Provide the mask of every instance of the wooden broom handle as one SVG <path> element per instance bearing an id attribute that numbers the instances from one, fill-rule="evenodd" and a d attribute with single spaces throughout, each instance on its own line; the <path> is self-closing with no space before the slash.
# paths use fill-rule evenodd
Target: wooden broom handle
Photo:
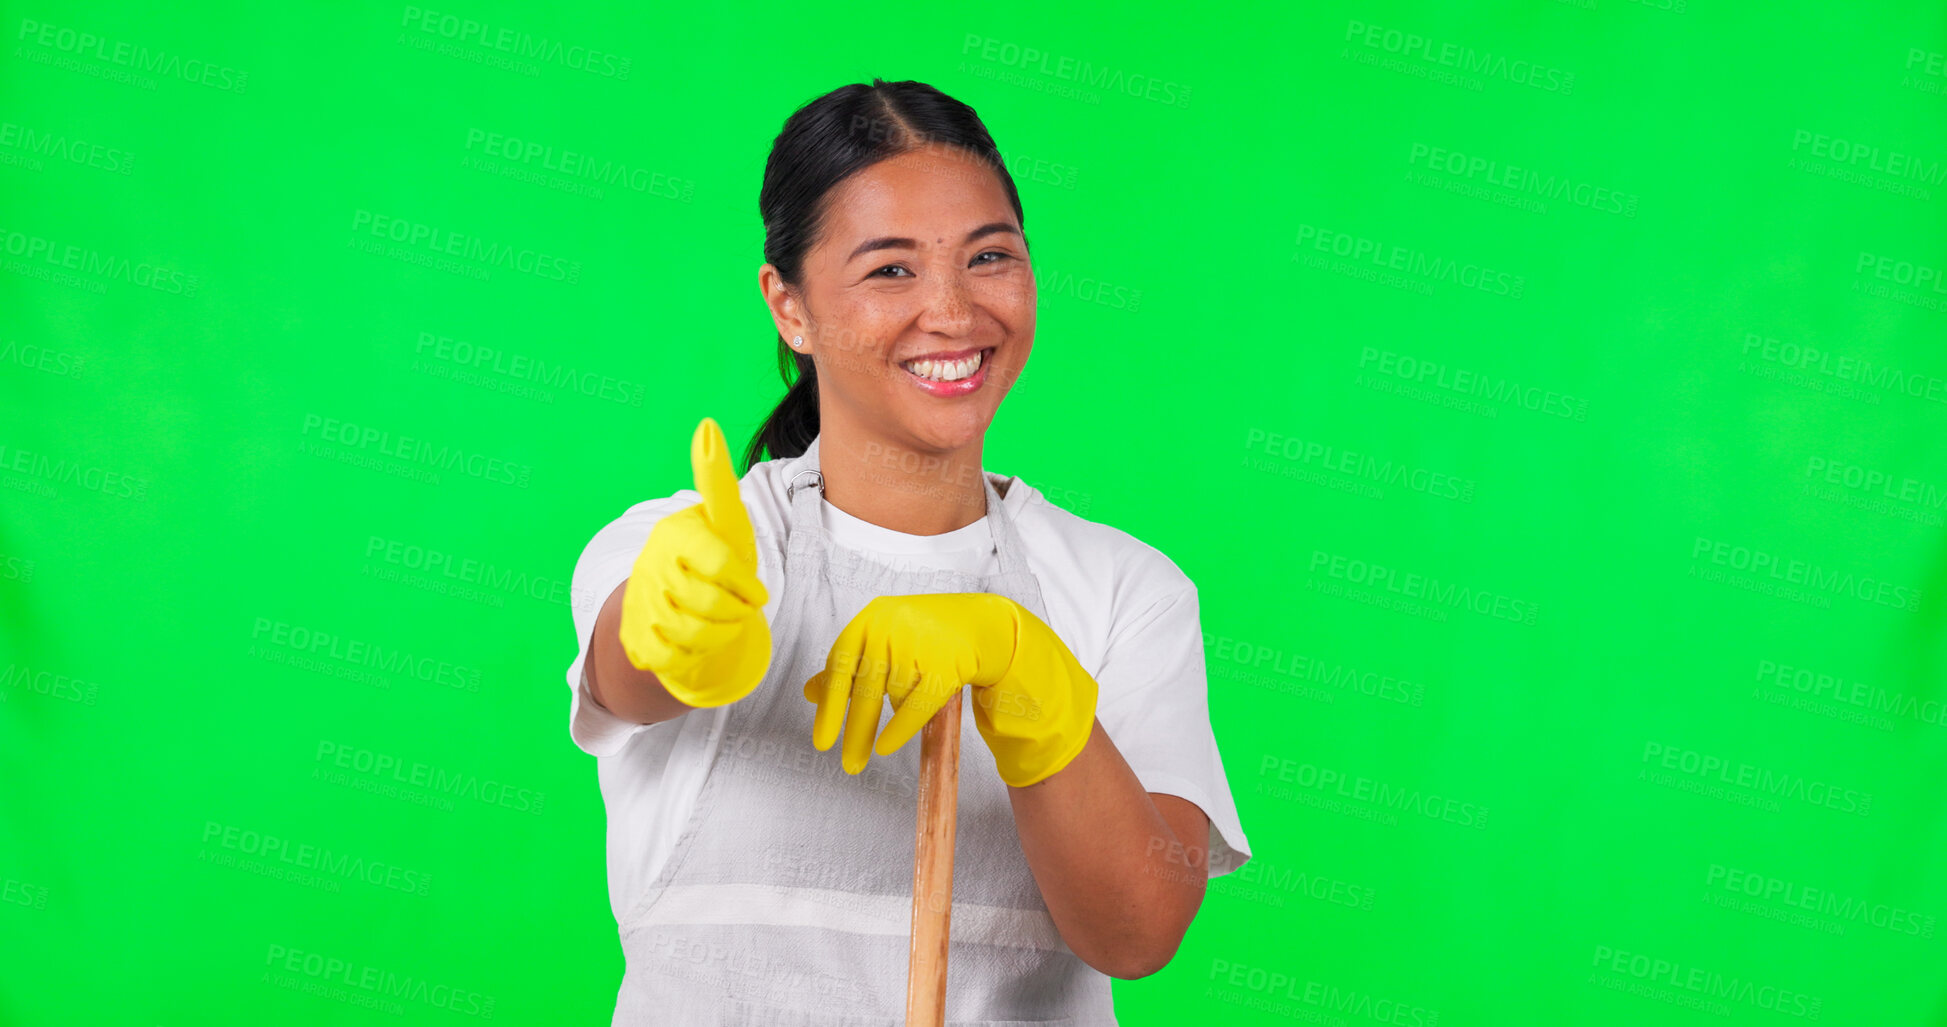
<path id="1" fill-rule="evenodd" d="M 964 687 L 922 727 L 915 843 L 912 926 L 906 1016 L 907 1027 L 943 1027 L 957 813 L 957 793 Z"/>

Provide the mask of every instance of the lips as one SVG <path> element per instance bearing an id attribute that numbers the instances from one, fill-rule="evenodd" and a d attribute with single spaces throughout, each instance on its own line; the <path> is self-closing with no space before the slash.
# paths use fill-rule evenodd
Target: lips
<path id="1" fill-rule="evenodd" d="M 911 373 L 924 378 L 945 381 L 956 381 L 969 377 L 983 365 L 986 350 L 975 349 L 946 354 L 937 354 L 905 361 L 900 365 Z"/>
<path id="2" fill-rule="evenodd" d="M 932 354 L 902 362 L 900 366 L 905 370 L 909 380 L 928 394 L 941 397 L 963 396 L 976 390 L 985 382 L 993 346 Z"/>

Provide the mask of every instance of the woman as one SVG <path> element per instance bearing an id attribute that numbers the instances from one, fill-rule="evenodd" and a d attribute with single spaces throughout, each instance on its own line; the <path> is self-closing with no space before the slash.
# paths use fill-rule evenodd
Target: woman
<path id="1" fill-rule="evenodd" d="M 838 88 L 794 112 L 773 144 L 758 201 L 767 232 L 760 286 L 776 325 L 789 392 L 749 446 L 739 481 L 716 423 L 706 418 L 691 441 L 695 488 L 635 505 L 595 535 L 574 570 L 575 624 L 583 649 L 569 669 L 572 738 L 597 761 L 609 817 L 610 889 L 626 960 L 615 1023 L 899 1024 L 904 1005 L 920 725 L 969 688 L 962 752 L 946 1013 L 950 1022 L 1114 1024 L 1109 977 L 1139 978 L 1167 964 L 1200 905 L 1205 880 L 1250 856 L 1209 725 L 1196 587 L 1167 557 L 1123 532 L 1056 508 L 1022 480 L 987 474 L 980 464 L 985 431 L 1033 347 L 1036 293 L 1018 193 L 974 110 L 919 82 L 874 82 Z"/>

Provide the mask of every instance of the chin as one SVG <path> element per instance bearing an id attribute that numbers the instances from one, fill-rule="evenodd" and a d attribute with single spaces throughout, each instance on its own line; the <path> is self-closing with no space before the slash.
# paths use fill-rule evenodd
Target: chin
<path id="1" fill-rule="evenodd" d="M 984 437 L 993 419 L 994 409 L 983 409 L 949 413 L 936 410 L 908 422 L 908 433 L 920 447 L 933 451 L 952 451 L 979 444 Z"/>

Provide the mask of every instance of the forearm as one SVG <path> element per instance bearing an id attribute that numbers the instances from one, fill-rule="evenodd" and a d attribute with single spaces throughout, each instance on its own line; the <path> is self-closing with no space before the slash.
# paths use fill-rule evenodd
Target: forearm
<path id="1" fill-rule="evenodd" d="M 629 660 L 620 640 L 621 607 L 627 579 L 609 595 L 599 612 L 593 629 L 585 665 L 590 691 L 599 704 L 621 718 L 639 723 L 651 724 L 669 720 L 693 709 L 670 695 L 654 672 L 637 668 Z"/>
<path id="2" fill-rule="evenodd" d="M 1086 963 L 1111 976 L 1128 979 L 1153 973 L 1169 962 L 1201 903 L 1206 875 L 1199 859 L 1185 859 L 1185 851 L 1200 851 L 1204 838 L 1180 839 L 1097 720 L 1082 751 L 1064 769 L 1033 785 L 1008 790 L 1022 848 L 1051 915 L 1064 940 Z"/>

